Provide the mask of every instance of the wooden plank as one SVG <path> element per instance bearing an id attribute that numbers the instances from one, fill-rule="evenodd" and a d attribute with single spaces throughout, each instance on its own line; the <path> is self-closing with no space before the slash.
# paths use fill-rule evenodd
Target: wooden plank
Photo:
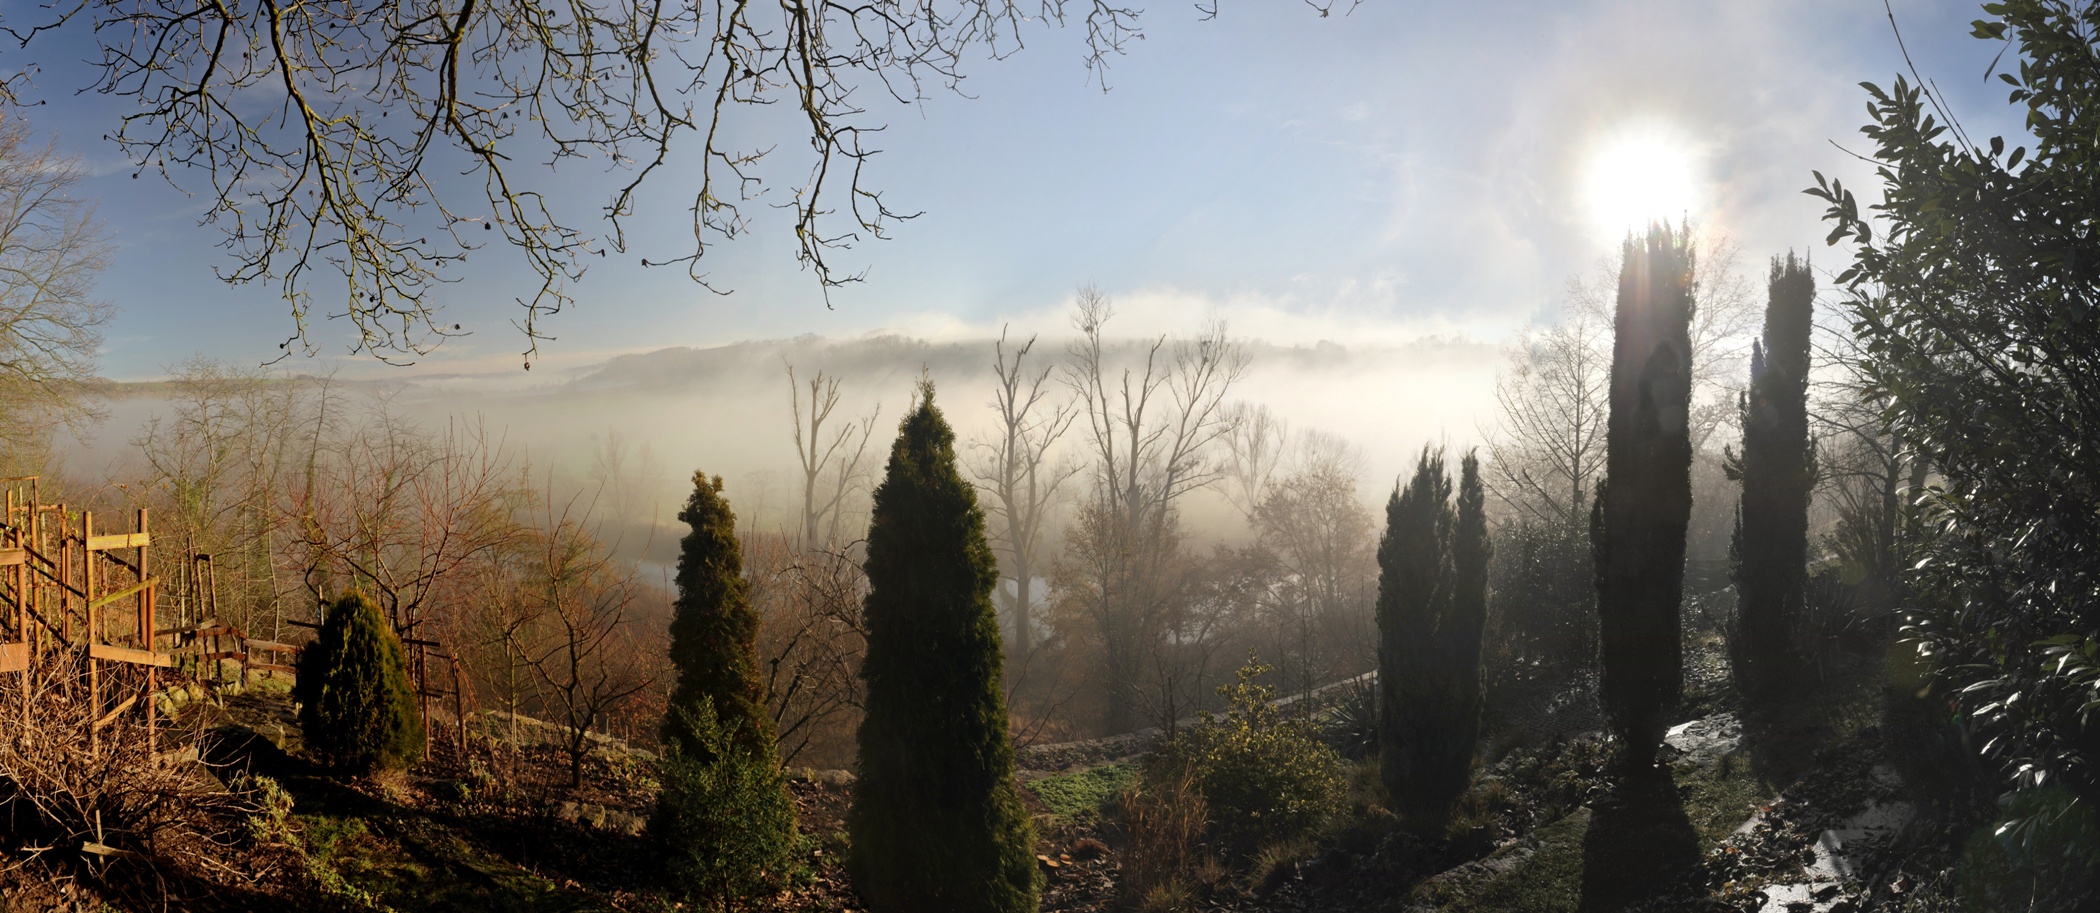
<path id="1" fill-rule="evenodd" d="M 318 630 L 322 624 L 316 623 L 289 619 L 285 619 L 283 623 L 302 628 Z"/>
<path id="2" fill-rule="evenodd" d="M 117 592 L 105 594 L 89 602 L 88 608 L 93 609 L 127 598 L 155 586 L 161 581 L 156 577 L 150 577 L 145 580 Z"/>
<path id="3" fill-rule="evenodd" d="M 246 641 L 246 646 L 251 650 L 257 650 L 281 652 L 297 652 L 303 650 L 302 646 L 257 639 L 250 639 Z"/>
<path id="4" fill-rule="evenodd" d="M 140 547 L 150 545 L 150 534 L 143 532 L 136 533 L 99 535 L 88 537 L 86 541 L 86 547 L 89 552 Z"/>
<path id="5" fill-rule="evenodd" d="M 9 549 L 0 549 L 0 566 L 11 566 L 25 564 L 28 559 L 28 553 L 26 549 L 20 548 L 11 548 Z"/>
<path id="6" fill-rule="evenodd" d="M 170 667 L 174 663 L 169 655 L 156 652 L 124 648 L 106 644 L 90 644 L 89 653 L 92 658 L 160 667 Z"/>
<path id="7" fill-rule="evenodd" d="M 222 651 L 224 652 L 204 653 L 199 656 L 200 661 L 224 660 L 229 659 L 246 661 L 247 653 L 240 651 Z"/>
<path id="8" fill-rule="evenodd" d="M 93 723 L 93 728 L 98 729 L 104 728 L 112 722 L 120 715 L 132 707 L 138 702 L 140 695 L 134 694 L 114 708 L 106 715 Z"/>
<path id="9" fill-rule="evenodd" d="M 136 859 L 143 858 L 138 853 L 113 847 L 98 842 L 84 842 L 81 847 L 81 852 L 107 858 Z"/>
<path id="10" fill-rule="evenodd" d="M 246 666 L 252 670 L 257 670 L 278 672 L 296 675 L 297 671 L 296 667 L 275 664 L 257 663 L 251 663 Z"/>
<path id="11" fill-rule="evenodd" d="M 26 641 L 25 642 L 0 643 L 0 672 L 18 672 L 27 669 L 29 664 L 29 645 Z"/>

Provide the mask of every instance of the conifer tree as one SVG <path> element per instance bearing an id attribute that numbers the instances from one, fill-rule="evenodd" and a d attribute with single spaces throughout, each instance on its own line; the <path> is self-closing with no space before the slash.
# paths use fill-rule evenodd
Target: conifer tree
<path id="1" fill-rule="evenodd" d="M 722 478 L 695 472 L 693 491 L 677 518 L 692 527 L 681 543 L 676 579 L 678 591 L 670 627 L 670 654 L 678 676 L 663 729 L 666 744 L 686 738 L 677 707 L 697 711 L 700 701 L 711 701 L 717 720 L 741 742 L 769 756 L 774 752 L 774 726 L 764 707 L 764 685 L 758 674 L 757 636 L 760 619 L 748 601 L 734 513 L 723 494 Z"/>
<path id="2" fill-rule="evenodd" d="M 681 544 L 670 651 L 678 676 L 664 723 L 663 789 L 649 824 L 650 834 L 666 856 L 664 873 L 674 894 L 702 908 L 723 908 L 776 890 L 798 870 L 795 812 L 775 756 L 775 730 L 764 706 L 764 688 L 757 671 L 758 616 L 748 603 L 734 515 L 722 492 L 722 479 L 695 472 L 693 493 L 678 517 L 692 528 Z"/>
<path id="3" fill-rule="evenodd" d="M 380 612 L 361 592 L 352 590 L 331 605 L 315 640 L 301 654 L 293 695 L 301 703 L 300 720 L 307 749 L 322 763 L 353 773 L 406 768 L 422 758 L 427 737 L 409 678 L 402 645 Z"/>
<path id="4" fill-rule="evenodd" d="M 1488 599 L 1488 576 L 1491 547 L 1485 512 L 1484 489 L 1477 452 L 1468 451 L 1462 459 L 1453 529 L 1449 547 L 1453 589 L 1446 618 L 1441 623 L 1439 637 L 1451 677 L 1448 687 L 1450 722 L 1439 769 L 1440 784 L 1436 794 L 1455 800 L 1470 783 L 1471 764 L 1479 736 L 1482 693 L 1480 665 Z"/>
<path id="5" fill-rule="evenodd" d="M 1691 375 L 1689 325 L 1693 310 L 1692 281 L 1694 260 L 1688 229 L 1653 223 L 1644 237 L 1630 236 L 1624 244 L 1617 302 L 1607 430 L 1606 476 L 1592 514 L 1600 620 L 1603 704 L 1622 747 L 1621 760 L 1632 770 L 1649 768 L 1682 690 L 1681 603 L 1686 530 L 1691 509 L 1689 418 Z"/>
<path id="6" fill-rule="evenodd" d="M 1042 877 L 1035 864 L 1033 827 L 1016 791 L 1004 693 L 1002 649 L 992 595 L 998 573 L 973 488 L 958 472 L 952 431 L 933 402 L 933 385 L 922 381 L 918 402 L 903 420 L 882 482 L 875 493 L 867 545 L 866 650 L 863 668 L 866 714 L 859 731 L 860 773 L 848 822 L 856 888 L 871 909 L 884 913 L 1019 913 L 1036 910 Z"/>
<path id="7" fill-rule="evenodd" d="M 1448 733 L 1450 675 L 1442 668 L 1448 661 L 1436 639 L 1441 620 L 1448 613 L 1455 587 L 1449 545 L 1453 525 L 1449 501 L 1451 490 L 1441 450 L 1423 448 L 1412 477 L 1388 499 L 1387 526 L 1379 547 L 1380 583 L 1376 612 L 1380 631 L 1380 716 L 1381 776 L 1396 807 L 1420 827 L 1441 819 L 1445 806 L 1437 756 Z"/>
<path id="8" fill-rule="evenodd" d="M 1736 642 L 1731 645 L 1737 680 L 1749 698 L 1767 704 L 1782 692 L 1798 666 L 1794 635 L 1807 598 L 1807 513 L 1815 474 L 1813 442 L 1808 437 L 1806 401 L 1814 285 L 1808 262 L 1791 254 L 1772 260 L 1763 338 L 1753 349 L 1750 386 L 1739 403 L 1743 436 L 1740 458 L 1731 461 L 1730 475 L 1743 483 L 1733 547 L 1735 585 L 1738 597 Z"/>

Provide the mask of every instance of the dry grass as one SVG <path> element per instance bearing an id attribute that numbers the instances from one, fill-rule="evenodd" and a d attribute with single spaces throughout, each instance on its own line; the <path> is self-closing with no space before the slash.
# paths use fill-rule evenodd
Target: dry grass
<path id="1" fill-rule="evenodd" d="M 1155 913 L 1184 909 L 1193 902 L 1202 861 L 1222 874 L 1223 869 L 1214 858 L 1206 858 L 1203 838 L 1209 823 L 1208 805 L 1199 789 L 1197 774 L 1186 766 L 1146 772 L 1134 786 L 1122 793 L 1119 799 L 1125 842 L 1122 855 L 1122 872 L 1117 884 L 1119 898 L 1127 905 Z"/>
<path id="2" fill-rule="evenodd" d="M 29 676 L 0 675 L 0 785 L 0 817 L 10 825 L 0 841 L 8 852 L 0 876 L 69 884 L 76 879 L 111 897 L 184 898 L 205 907 L 223 895 L 250 892 L 270 877 L 270 854 L 251 852 L 245 823 L 258 807 L 245 792 L 229 791 L 196 760 L 200 733 L 193 727 L 162 724 L 150 749 L 143 713 L 137 705 L 96 728 L 81 661 L 74 651 L 48 653 Z M 106 664 L 102 671 L 104 695 L 138 694 L 145 678 L 135 671 Z"/>

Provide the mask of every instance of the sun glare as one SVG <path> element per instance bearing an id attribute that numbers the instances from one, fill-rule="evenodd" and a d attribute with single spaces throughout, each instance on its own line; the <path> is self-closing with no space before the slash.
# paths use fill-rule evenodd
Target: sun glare
<path id="1" fill-rule="evenodd" d="M 1592 224 L 1602 240 L 1614 242 L 1654 220 L 1678 221 L 1697 210 L 1693 154 L 1686 145 L 1657 130 L 1646 130 L 1613 135 L 1594 148 L 1587 167 L 1586 202 Z"/>

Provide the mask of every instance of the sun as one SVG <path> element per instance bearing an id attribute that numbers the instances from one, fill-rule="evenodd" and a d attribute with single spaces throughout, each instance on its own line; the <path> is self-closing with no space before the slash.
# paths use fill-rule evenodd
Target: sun
<path id="1" fill-rule="evenodd" d="M 1699 207 L 1696 157 L 1691 146 L 1658 127 L 1645 127 L 1606 136 L 1592 149 L 1585 169 L 1584 204 L 1593 228 L 1604 241 L 1615 242 L 1655 220 L 1677 221 L 1697 212 Z"/>

